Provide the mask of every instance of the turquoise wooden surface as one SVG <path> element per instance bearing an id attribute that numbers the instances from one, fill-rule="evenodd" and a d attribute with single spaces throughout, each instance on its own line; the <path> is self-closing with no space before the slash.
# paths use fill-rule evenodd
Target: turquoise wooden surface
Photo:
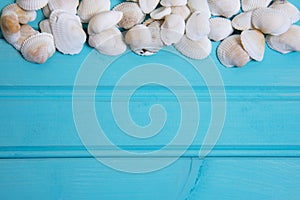
<path id="1" fill-rule="evenodd" d="M 149 123 L 147 113 L 150 106 L 157 103 L 164 105 L 169 117 L 166 126 L 159 135 L 148 140 L 140 140 L 125 136 L 112 121 L 112 116 L 109 109 L 112 90 L 116 80 L 136 63 L 159 62 L 176 68 L 189 79 L 196 93 L 201 112 L 200 127 L 194 142 L 185 154 L 176 162 L 163 170 L 146 174 L 129 174 L 116 171 L 103 165 L 87 152 L 79 137 L 74 123 L 72 109 L 72 97 L 73 85 L 79 68 L 92 49 L 86 45 L 80 55 L 68 56 L 57 53 L 44 65 L 31 64 L 23 60 L 19 53 L 0 38 L 0 195 L 0 199 L 120 199 L 193 199 L 299 199 L 300 175 L 300 122 L 300 53 L 282 55 L 267 48 L 264 62 L 252 62 L 242 69 L 226 69 L 218 63 L 215 54 L 216 42 L 211 57 L 216 63 L 225 85 L 227 100 L 227 110 L 224 128 L 216 146 L 209 156 L 203 160 L 198 158 L 198 151 L 207 130 L 211 114 L 210 101 L 205 83 L 180 59 L 169 60 L 170 56 L 165 50 L 152 57 L 146 58 L 132 54 L 111 66 L 110 74 L 102 80 L 104 86 L 98 89 L 96 95 L 96 107 L 100 120 L 104 120 L 105 128 L 109 133 L 108 137 L 116 144 L 127 150 L 136 151 L 151 151 L 160 148 L 170 141 L 178 127 L 178 103 L 168 90 L 157 86 L 143 87 L 132 97 L 130 107 L 133 118 L 141 125 Z M 125 159 L 136 159 L 123 157 L 112 150 L 98 146 L 97 156 L 119 162 Z M 145 158 L 158 161 L 175 155 L 180 146 L 174 146 L 174 152 L 168 152 L 158 158 Z M 1 8 L 13 1 L 3 0 L 0 3 Z M 300 2 L 296 0 L 290 1 L 300 8 Z M 121 1 L 113 1 L 114 5 Z M 37 27 L 37 21 L 32 25 Z M 120 100 L 125 100 L 121 95 Z"/>

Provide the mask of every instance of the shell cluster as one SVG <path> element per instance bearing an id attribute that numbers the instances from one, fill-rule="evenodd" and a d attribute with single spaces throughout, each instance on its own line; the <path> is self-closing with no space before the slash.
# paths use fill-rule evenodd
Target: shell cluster
<path id="1" fill-rule="evenodd" d="M 205 59 L 212 53 L 212 41 L 220 43 L 216 50 L 219 61 L 226 67 L 241 67 L 245 65 L 251 60 L 262 61 L 264 56 L 266 42 L 270 48 L 283 54 L 295 51 L 300 51 L 300 26 L 294 25 L 300 18 L 300 12 L 295 6 L 286 0 L 128 0 L 117 5 L 111 9 L 111 0 L 16 0 L 15 4 L 9 5 L 2 10 L 0 25 L 5 39 L 18 50 L 20 50 L 24 58 L 34 63 L 43 63 L 54 54 L 56 48 L 60 53 L 73 55 L 80 53 L 88 36 L 88 44 L 103 54 L 113 56 L 122 54 L 128 47 L 135 53 L 142 56 L 148 56 L 156 53 L 165 46 L 173 45 L 181 54 L 193 59 Z M 40 31 L 35 30 L 26 23 L 35 20 L 37 9 L 42 9 L 45 19 L 39 23 Z M 83 28 L 82 23 L 88 23 L 86 32 Z"/>

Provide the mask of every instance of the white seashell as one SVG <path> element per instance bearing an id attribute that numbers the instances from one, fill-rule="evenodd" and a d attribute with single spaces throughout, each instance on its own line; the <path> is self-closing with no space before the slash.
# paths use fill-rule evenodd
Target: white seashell
<path id="1" fill-rule="evenodd" d="M 86 40 L 86 36 L 84 30 L 82 29 L 82 25 L 78 16 L 76 16 L 68 12 L 59 10 L 56 10 L 51 13 L 50 18 L 50 23 L 55 42 L 56 48 L 61 52 L 65 54 L 77 54 L 81 51 Z"/>
<path id="2" fill-rule="evenodd" d="M 184 35 L 178 43 L 174 44 L 174 47 L 182 54 L 190 58 L 195 59 L 203 59 L 207 58 L 210 54 L 212 49 L 212 45 L 210 40 L 206 37 L 203 37 L 201 40 L 197 41 L 193 41 L 186 37 L 186 35 Z"/>
<path id="3" fill-rule="evenodd" d="M 185 20 L 190 16 L 191 12 L 189 8 L 185 5 L 186 6 L 175 6 L 171 7 L 171 14 L 175 14 L 179 15 Z"/>
<path id="4" fill-rule="evenodd" d="M 171 15 L 166 16 L 164 22 L 161 27 L 161 38 L 163 42 L 166 45 L 170 45 L 179 42 L 183 35 L 184 35 L 185 29 L 185 23 L 184 19 L 180 16 L 175 14 L 171 14 Z"/>
<path id="5" fill-rule="evenodd" d="M 49 17 L 51 13 L 51 11 L 48 5 L 48 3 L 46 6 L 42 8 L 42 11 L 45 17 L 48 18 L 49 18 Z"/>
<path id="6" fill-rule="evenodd" d="M 19 22 L 19 23 L 23 24 L 27 24 L 27 23 L 35 20 L 37 15 L 36 12 L 37 11 L 28 11 L 21 8 L 16 4 L 11 4 L 7 6 L 2 10 L 2 14 L 13 12 L 18 16 Z"/>
<path id="7" fill-rule="evenodd" d="M 208 0 L 208 2 L 212 15 L 217 16 L 223 16 L 227 18 L 229 18 L 237 14 L 240 10 L 240 0 Z"/>
<path id="8" fill-rule="evenodd" d="M 285 54 L 294 51 L 300 51 L 300 39 L 299 41 L 300 35 L 300 27 L 296 25 L 292 25 L 288 31 L 282 34 L 277 36 L 273 36 L 269 35 L 266 40 L 269 47 L 276 51 L 281 52 L 279 53 Z"/>
<path id="9" fill-rule="evenodd" d="M 49 19 L 45 19 L 43 20 L 39 23 L 39 27 L 41 31 L 42 32 L 43 32 L 47 33 L 52 34 L 51 25 L 50 26 L 50 21 Z"/>
<path id="10" fill-rule="evenodd" d="M 254 9 L 260 8 L 264 8 L 268 7 L 268 5 L 273 1 L 271 0 L 241 0 L 242 10 L 246 12 L 247 11 L 256 10 Z"/>
<path id="11" fill-rule="evenodd" d="M 161 5 L 165 7 L 178 6 L 182 6 L 187 4 L 187 0 L 161 0 L 160 3 Z"/>
<path id="12" fill-rule="evenodd" d="M 294 5 L 287 1 L 279 1 L 277 0 L 269 7 L 283 12 L 288 16 L 289 16 L 292 22 L 292 23 L 296 23 L 300 18 L 300 13 L 297 7 L 294 6 Z"/>
<path id="13" fill-rule="evenodd" d="M 266 34 L 277 35 L 279 35 L 287 31 L 291 25 L 291 21 L 289 17 L 280 11 L 270 8 L 260 8 L 253 11 L 252 18 L 252 25 L 257 29 Z"/>
<path id="14" fill-rule="evenodd" d="M 159 3 L 159 0 L 139 0 L 139 5 L 141 9 L 145 14 L 149 14 L 150 13 L 156 8 Z"/>
<path id="15" fill-rule="evenodd" d="M 157 20 L 162 19 L 166 16 L 171 14 L 171 10 L 172 11 L 170 7 L 161 7 L 156 9 L 150 13 L 150 17 Z"/>
<path id="16" fill-rule="evenodd" d="M 96 50 L 103 54 L 113 56 L 122 54 L 126 49 L 127 47 L 125 43 L 121 32 L 115 27 L 113 27 L 113 28 L 105 30 L 98 34 L 90 36 L 89 39 L 89 45 L 96 48 Z"/>
<path id="17" fill-rule="evenodd" d="M 38 63 L 41 64 L 46 62 L 55 52 L 55 47 L 53 37 L 51 34 L 45 33 L 39 33 L 34 35 L 33 35 L 26 39 L 23 43 L 21 48 L 21 52 L 24 58 L 29 61 L 34 63 Z"/>
<path id="18" fill-rule="evenodd" d="M 253 29 L 252 22 L 252 12 L 254 11 L 250 11 L 246 12 L 243 12 L 235 16 L 232 20 L 232 25 L 235 29 L 243 31 L 244 30 Z"/>
<path id="19" fill-rule="evenodd" d="M 123 16 L 123 13 L 119 11 L 106 11 L 98 14 L 91 19 L 88 26 L 88 34 L 90 35 L 97 34 L 103 31 L 104 30 L 109 29 L 115 26 L 119 23 Z"/>
<path id="20" fill-rule="evenodd" d="M 27 25 L 22 25 L 20 31 L 21 35 L 16 43 L 13 44 L 14 47 L 18 50 L 20 50 L 21 46 L 25 40 L 31 36 L 40 33 L 34 29 L 30 26 L 26 24 Z"/>
<path id="21" fill-rule="evenodd" d="M 186 36 L 190 39 L 196 41 L 201 39 L 202 38 L 207 36 L 210 32 L 210 27 L 209 20 L 206 16 L 206 14 L 201 12 L 202 11 L 196 11 L 191 15 L 187 21 L 186 26 Z"/>
<path id="22" fill-rule="evenodd" d="M 191 12 L 199 11 L 204 12 L 207 14 L 207 18 L 210 18 L 211 17 L 211 13 L 207 0 L 188 0 L 187 3 L 188 7 L 190 8 Z"/>
<path id="23" fill-rule="evenodd" d="M 161 34 L 160 36 L 162 21 L 154 21 L 154 22 L 148 25 L 148 27 L 151 33 L 151 37 L 152 39 L 151 44 L 152 46 L 148 48 L 148 51 L 150 51 L 154 53 L 158 52 L 160 49 L 164 47 L 163 41 L 161 39 Z"/>
<path id="24" fill-rule="evenodd" d="M 77 12 L 77 8 L 79 4 L 79 0 L 49 0 L 48 5 L 49 8 L 51 12 L 57 10 L 61 10 L 72 13 L 72 14 L 76 14 Z"/>
<path id="25" fill-rule="evenodd" d="M 118 26 L 125 29 L 129 29 L 136 25 L 137 24 L 141 23 L 145 18 L 145 15 L 140 8 L 137 3 L 131 2 L 124 2 L 122 3 L 117 5 L 112 9 L 115 11 L 119 11 L 123 12 L 123 16 L 122 20 L 118 23 Z"/>
<path id="26" fill-rule="evenodd" d="M 38 10 L 42 8 L 48 4 L 49 0 L 16 0 L 16 2 L 19 6 L 25 10 L 29 10 L 32 11 Z"/>
<path id="27" fill-rule="evenodd" d="M 83 23 L 88 23 L 92 17 L 99 13 L 110 10 L 110 0 L 82 0 L 79 5 L 77 12 L 78 12 L 78 15 Z"/>
<path id="28" fill-rule="evenodd" d="M 248 54 L 243 48 L 241 42 L 240 35 L 232 35 L 225 39 L 221 42 L 217 49 L 217 56 L 219 60 L 223 65 L 227 67 L 231 67 L 235 66 L 237 67 L 241 67 L 247 64 L 250 60 L 250 58 Z"/>
<path id="29" fill-rule="evenodd" d="M 208 36 L 208 38 L 214 41 L 219 41 L 224 39 L 233 33 L 234 30 L 233 29 L 231 23 L 232 22 L 228 19 L 220 17 L 217 17 L 209 19 L 210 25 L 210 32 Z"/>
<path id="30" fill-rule="evenodd" d="M 12 44 L 16 43 L 21 35 L 20 31 L 21 27 L 19 23 L 18 16 L 13 12 L 4 12 L 6 13 L 2 13 L 1 18 L 0 25 L 3 36 L 8 43 Z"/>
<path id="31" fill-rule="evenodd" d="M 244 30 L 241 34 L 241 42 L 243 47 L 251 58 L 257 61 L 262 61 L 264 56 L 265 48 L 265 38 L 263 34 L 260 31 L 256 30 Z"/>

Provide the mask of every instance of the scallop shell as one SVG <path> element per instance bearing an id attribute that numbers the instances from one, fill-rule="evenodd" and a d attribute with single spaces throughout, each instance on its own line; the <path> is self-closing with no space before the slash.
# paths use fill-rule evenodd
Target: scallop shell
<path id="1" fill-rule="evenodd" d="M 196 11 L 191 15 L 187 21 L 186 26 L 186 36 L 190 39 L 196 41 L 201 39 L 202 38 L 207 36 L 210 32 L 210 27 L 209 20 L 206 16 L 206 14 L 200 11 Z"/>
<path id="2" fill-rule="evenodd" d="M 11 4 L 7 6 L 2 10 L 2 12 L 3 14 L 11 12 L 13 12 L 18 16 L 19 22 L 19 23 L 23 24 L 27 24 L 27 23 L 35 20 L 37 15 L 36 12 L 37 11 L 27 11 L 21 8 L 16 4 Z"/>
<path id="3" fill-rule="evenodd" d="M 253 29 L 252 22 L 252 12 L 254 11 L 250 11 L 246 12 L 243 12 L 235 16 L 232 21 L 232 25 L 235 29 L 243 31 L 244 30 Z"/>
<path id="4" fill-rule="evenodd" d="M 300 51 L 300 39 L 299 41 L 300 35 L 300 27 L 296 25 L 292 25 L 288 31 L 280 35 L 276 36 L 270 36 L 272 35 L 267 36 L 267 44 L 268 44 L 270 48 L 283 54 L 285 54 L 294 51 Z"/>
<path id="5" fill-rule="evenodd" d="M 250 60 L 250 58 L 248 54 L 243 48 L 241 42 L 240 35 L 232 35 L 227 38 L 221 42 L 217 49 L 217 55 L 219 60 L 224 66 L 229 67 L 238 66 L 236 67 L 241 67 L 247 64 Z"/>
<path id="6" fill-rule="evenodd" d="M 191 11 L 192 12 L 198 11 L 205 12 L 207 14 L 207 18 L 210 18 L 211 17 L 211 13 L 207 0 L 188 0 L 187 4 Z"/>
<path id="7" fill-rule="evenodd" d="M 43 20 L 39 23 L 39 27 L 41 31 L 42 32 L 43 32 L 47 33 L 52 34 L 51 25 L 50 26 L 50 21 L 49 19 L 45 19 Z"/>
<path id="8" fill-rule="evenodd" d="M 51 34 L 45 33 L 39 33 L 34 35 L 33 35 L 26 39 L 23 43 L 21 48 L 21 52 L 24 58 L 29 61 L 34 63 L 38 63 L 41 64 L 46 62 L 55 52 L 55 47 L 53 37 Z"/>
<path id="9" fill-rule="evenodd" d="M 110 0 L 82 0 L 79 5 L 78 10 L 78 15 L 83 23 L 88 23 L 92 17 L 99 13 L 110 10 Z"/>
<path id="10" fill-rule="evenodd" d="M 145 14 L 149 14 L 150 13 L 156 8 L 159 3 L 159 0 L 139 0 L 139 5 L 141 9 Z"/>
<path id="11" fill-rule="evenodd" d="M 175 14 L 179 15 L 185 20 L 190 16 L 191 12 L 189 8 L 185 5 L 186 6 L 175 6 L 171 7 L 171 14 Z"/>
<path id="12" fill-rule="evenodd" d="M 48 18 L 49 18 L 49 17 L 51 13 L 51 11 L 48 5 L 48 3 L 46 6 L 42 8 L 42 11 L 45 17 Z"/>
<path id="13" fill-rule="evenodd" d="M 68 12 L 59 10 L 58 10 L 51 12 L 50 19 L 50 23 L 55 42 L 56 48 L 61 52 L 65 54 L 77 54 L 81 51 L 86 40 L 86 36 L 84 30 L 82 29 L 82 25 L 78 16 L 76 16 Z"/>
<path id="14" fill-rule="evenodd" d="M 291 25 L 291 21 L 289 17 L 280 11 L 270 8 L 260 8 L 253 11 L 252 18 L 252 25 L 257 29 L 266 34 L 277 35 L 279 35 L 285 32 L 289 29 Z"/>
<path id="15" fill-rule="evenodd" d="M 289 16 L 292 22 L 292 23 L 296 23 L 300 18 L 300 13 L 297 7 L 296 7 L 292 4 L 286 1 L 282 2 L 277 0 L 269 7 L 283 12 L 288 16 Z"/>
<path id="16" fill-rule="evenodd" d="M 40 33 L 34 29 L 30 26 L 26 24 L 27 25 L 22 25 L 20 31 L 21 35 L 16 43 L 13 44 L 14 47 L 18 50 L 20 50 L 21 46 L 25 40 L 31 36 Z"/>
<path id="17" fill-rule="evenodd" d="M 243 47 L 251 58 L 257 61 L 262 61 L 264 56 L 265 48 L 265 38 L 263 34 L 260 31 L 256 30 L 246 30 L 241 33 L 241 42 Z"/>
<path id="18" fill-rule="evenodd" d="M 123 13 L 119 11 L 106 11 L 98 14 L 91 19 L 88 26 L 88 34 L 90 35 L 97 34 L 103 31 L 104 30 L 109 29 L 115 26 L 119 23 L 123 16 Z"/>
<path id="19" fill-rule="evenodd" d="M 174 44 L 174 47 L 183 55 L 193 59 L 203 59 L 207 58 L 210 54 L 212 49 L 212 45 L 210 40 L 206 37 L 203 37 L 201 40 L 197 41 L 193 41 L 189 39 L 185 34 L 178 43 Z"/>
<path id="20" fill-rule="evenodd" d="M 233 29 L 231 23 L 232 22 L 228 19 L 220 17 L 214 17 L 216 18 L 212 18 L 209 20 L 210 24 L 210 32 L 208 36 L 208 38 L 214 41 L 219 41 L 224 39 L 233 33 L 234 30 Z"/>
<path id="21" fill-rule="evenodd" d="M 131 2 L 124 2 L 122 3 L 117 5 L 112 9 L 115 11 L 119 11 L 123 12 L 123 16 L 122 20 L 118 23 L 118 26 L 125 29 L 129 29 L 136 25 L 137 24 L 141 23 L 145 18 L 145 15 L 140 8 L 137 3 Z"/>
<path id="22" fill-rule="evenodd" d="M 273 1 L 271 0 L 241 0 L 242 8 L 242 10 L 246 12 L 247 11 L 254 10 L 258 8 L 264 8 L 268 7 L 268 5 Z"/>
<path id="23" fill-rule="evenodd" d="M 170 7 L 161 7 L 156 9 L 150 13 L 150 17 L 157 20 L 162 19 L 166 16 L 171 14 L 172 10 Z"/>
<path id="24" fill-rule="evenodd" d="M 161 27 L 161 38 L 163 42 L 166 45 L 170 45 L 179 42 L 183 35 L 184 35 L 185 29 L 185 23 L 184 19 L 180 16 L 175 14 L 171 14 L 171 15 L 166 16 L 164 22 Z"/>
<path id="25" fill-rule="evenodd" d="M 79 0 L 49 0 L 48 6 L 51 12 L 57 10 L 61 10 L 72 13 L 72 14 L 76 14 L 77 12 L 77 8 L 79 4 Z"/>
<path id="26" fill-rule="evenodd" d="M 113 56 L 122 54 L 125 51 L 127 47 L 125 43 L 121 32 L 115 27 L 113 27 L 113 28 L 105 30 L 98 34 L 90 36 L 89 38 L 89 42 L 90 46 L 95 47 L 97 51 L 98 51 L 103 54 Z"/>
<path id="27" fill-rule="evenodd" d="M 21 35 L 20 31 L 21 27 L 19 23 L 18 16 L 13 12 L 5 12 L 7 13 L 2 13 L 0 21 L 0 25 L 3 36 L 8 43 L 13 44 L 18 41 L 18 40 Z"/>
<path id="28" fill-rule="evenodd" d="M 178 6 L 182 6 L 187 4 L 187 0 L 161 0 L 160 3 L 161 5 L 165 7 Z"/>
<path id="29" fill-rule="evenodd" d="M 240 10 L 240 0 L 221 0 L 223 1 L 217 0 L 208 0 L 208 2 L 212 15 L 217 16 L 223 16 L 227 18 L 233 17 L 232 16 L 237 14 Z"/>
<path id="30" fill-rule="evenodd" d="M 42 8 L 48 4 L 49 0 L 16 0 L 16 2 L 19 6 L 25 10 L 32 10 L 32 11 L 41 9 Z"/>

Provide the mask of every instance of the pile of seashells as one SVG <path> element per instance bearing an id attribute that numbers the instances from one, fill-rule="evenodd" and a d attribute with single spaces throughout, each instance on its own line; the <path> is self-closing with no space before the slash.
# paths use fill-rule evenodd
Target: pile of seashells
<path id="1" fill-rule="evenodd" d="M 56 49 L 62 53 L 72 55 L 80 53 L 88 36 L 88 43 L 102 54 L 114 56 L 124 53 L 128 45 L 134 53 L 144 56 L 153 55 L 165 46 L 173 45 L 181 54 L 193 59 L 205 59 L 212 53 L 212 41 L 221 41 L 217 49 L 217 57 L 222 64 L 227 67 L 241 67 L 245 65 L 251 60 L 262 61 L 264 56 L 266 42 L 274 50 L 284 54 L 294 51 L 300 51 L 300 26 L 294 25 L 300 18 L 300 12 L 296 7 L 286 0 L 133 0 L 120 3 L 110 10 L 111 4 L 110 0 L 16 0 L 16 4 L 10 4 L 2 10 L 0 25 L 4 38 L 18 50 L 20 50 L 24 58 L 30 62 L 43 63 L 55 53 Z M 40 32 L 26 24 L 36 19 L 36 12 L 41 8 L 46 18 L 39 23 Z M 86 33 L 83 28 L 82 23 L 88 23 Z"/>

